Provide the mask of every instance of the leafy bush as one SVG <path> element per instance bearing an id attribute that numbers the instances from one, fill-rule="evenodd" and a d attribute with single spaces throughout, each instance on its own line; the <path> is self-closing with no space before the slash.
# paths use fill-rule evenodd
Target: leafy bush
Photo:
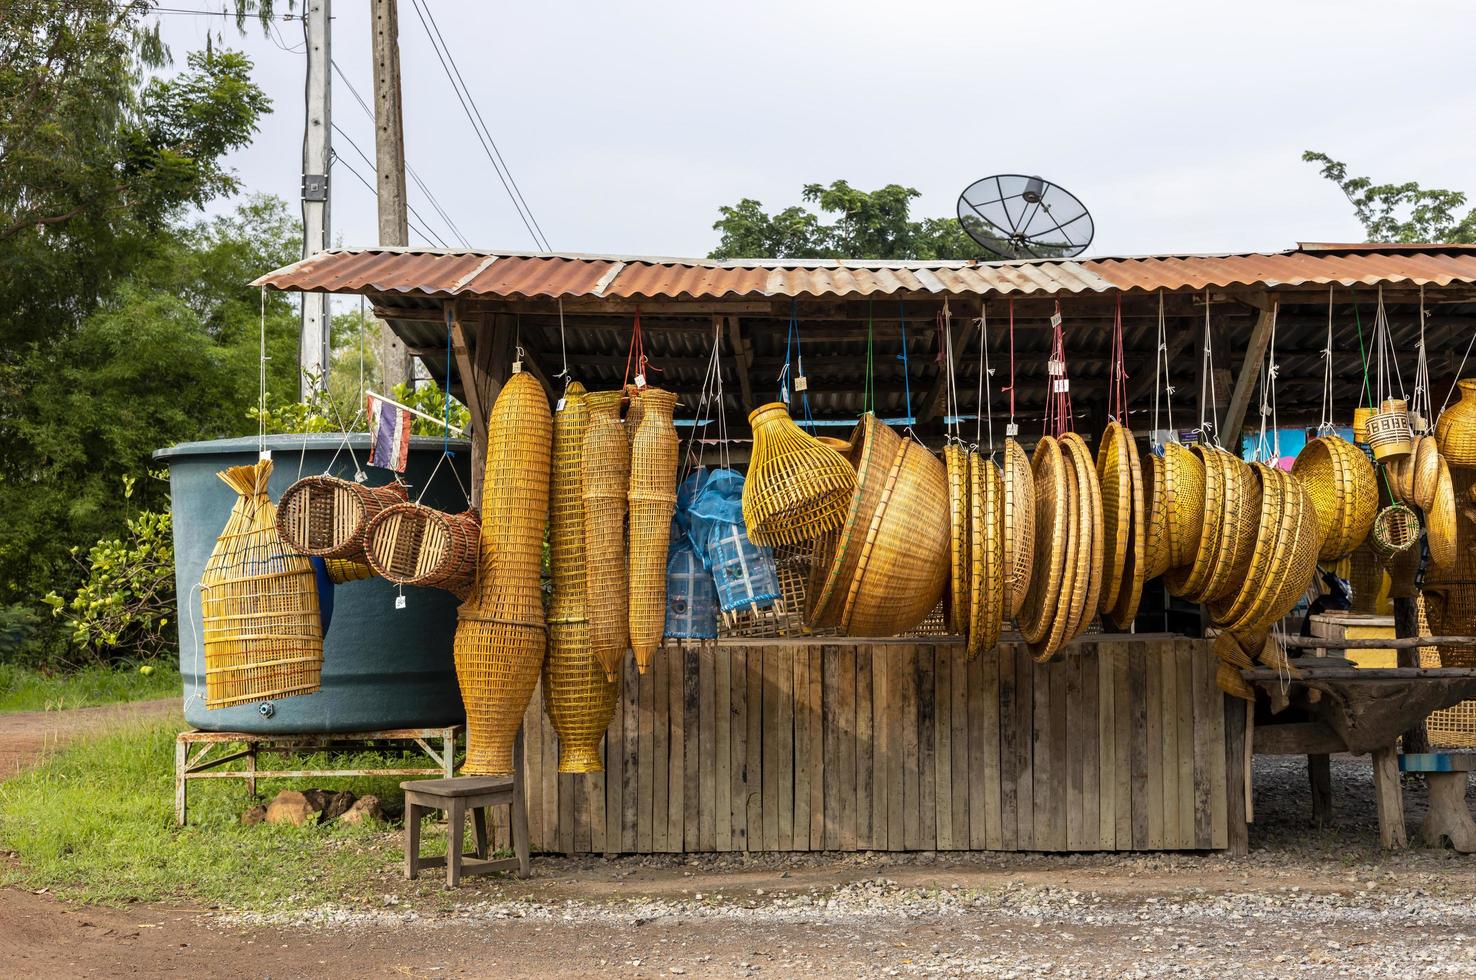
<path id="1" fill-rule="evenodd" d="M 254 421 L 265 419 L 266 432 L 274 434 L 318 433 L 363 430 L 362 405 L 342 404 L 343 398 L 335 400 L 325 393 L 317 392 L 305 401 L 279 405 L 262 413 L 255 407 L 248 409 L 248 416 Z M 445 393 L 433 382 L 427 382 L 417 389 L 404 384 L 394 386 L 390 396 L 393 400 L 439 419 L 447 416 L 447 400 Z M 449 419 L 453 428 L 467 429 L 471 414 L 459 400 L 452 397 L 449 401 Z M 413 416 L 412 435 L 440 437 L 444 431 L 443 424 Z"/>
<path id="2" fill-rule="evenodd" d="M 175 649 L 177 630 L 171 628 L 175 599 L 171 512 L 166 511 L 143 511 L 128 519 L 123 537 L 99 540 L 80 561 L 86 576 L 69 600 L 52 591 L 43 599 L 56 616 L 65 621 L 72 645 L 86 662 L 151 661 Z M 125 499 L 132 496 L 133 480 L 125 477 Z"/>

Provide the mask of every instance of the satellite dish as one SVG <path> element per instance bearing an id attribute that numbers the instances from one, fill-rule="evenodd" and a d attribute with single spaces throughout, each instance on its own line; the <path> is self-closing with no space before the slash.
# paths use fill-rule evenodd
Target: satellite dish
<path id="1" fill-rule="evenodd" d="M 1094 238 L 1094 223 L 1086 207 L 1073 195 L 1061 187 L 1036 176 L 1002 174 L 981 179 L 968 186 L 959 197 L 957 205 L 958 219 L 968 235 L 989 252 L 1007 259 L 1068 258 L 1080 255 Z"/>

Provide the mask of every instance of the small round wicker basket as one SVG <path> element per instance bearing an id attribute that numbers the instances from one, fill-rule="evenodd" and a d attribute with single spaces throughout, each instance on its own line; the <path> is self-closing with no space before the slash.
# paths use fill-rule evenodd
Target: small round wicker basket
<path id="1" fill-rule="evenodd" d="M 1378 511 L 1372 526 L 1370 541 L 1376 553 L 1387 561 L 1410 550 L 1418 542 L 1420 533 L 1420 522 L 1413 510 L 1401 503 L 1397 502 Z"/>

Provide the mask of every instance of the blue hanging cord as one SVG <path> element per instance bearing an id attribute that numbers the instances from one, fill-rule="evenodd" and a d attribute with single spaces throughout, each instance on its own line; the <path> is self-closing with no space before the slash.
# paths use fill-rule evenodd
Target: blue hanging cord
<path id="1" fill-rule="evenodd" d="M 899 331 L 901 339 L 901 352 L 898 359 L 902 361 L 904 374 L 904 388 L 907 425 L 912 425 L 914 421 L 912 412 L 910 394 L 910 375 L 907 346 L 907 338 L 904 315 L 904 302 L 899 299 Z"/>

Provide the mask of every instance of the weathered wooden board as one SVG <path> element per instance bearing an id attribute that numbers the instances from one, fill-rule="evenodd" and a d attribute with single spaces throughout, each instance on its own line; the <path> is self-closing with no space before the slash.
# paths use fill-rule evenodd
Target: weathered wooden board
<path id="1" fill-rule="evenodd" d="M 530 838 L 537 851 L 583 853 L 799 850 L 1027 850 L 1054 851 L 1223 849 L 1243 841 L 1244 803 L 1244 724 L 1215 687 L 1212 653 L 1202 641 L 1115 636 L 1071 645 L 1053 662 L 1037 665 L 1023 646 L 1011 643 L 966 663 L 961 645 L 945 640 L 722 643 L 664 648 L 643 676 L 627 661 L 619 701 L 604 744 L 604 775 L 557 774 L 558 743 L 536 690 L 525 717 Z M 494 814 L 494 837 L 506 841 L 506 819 Z"/>

